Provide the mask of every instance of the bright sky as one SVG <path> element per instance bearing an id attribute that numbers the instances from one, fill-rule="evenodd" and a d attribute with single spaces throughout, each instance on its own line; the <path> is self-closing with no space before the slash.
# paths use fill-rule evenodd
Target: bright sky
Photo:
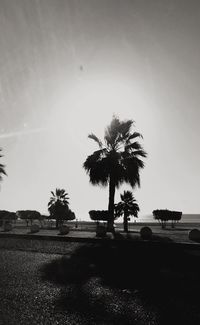
<path id="1" fill-rule="evenodd" d="M 200 2 L 179 0 L 116 0 L 0 0 L 0 145 L 3 149 L 4 158 L 0 161 L 5 164 L 8 175 L 1 184 L 0 201 L 0 208 L 15 211 L 19 209 L 35 209 L 46 214 L 50 191 L 57 187 L 65 188 L 70 198 L 70 207 L 76 214 L 79 219 L 88 219 L 88 211 L 92 209 L 106 209 L 108 204 L 108 188 L 95 187 L 89 184 L 89 179 L 82 167 L 87 155 L 92 153 L 98 147 L 86 136 L 92 132 L 101 137 L 113 114 L 117 115 L 122 119 L 134 119 L 136 130 L 144 135 L 143 145 L 148 154 L 145 168 L 141 174 L 141 188 L 133 190 L 141 209 L 141 215 L 151 214 L 153 209 L 162 208 L 180 210 L 186 213 L 199 213 L 200 155 L 198 148 L 200 133 L 199 123 L 200 117 L 200 60 Z M 119 193 L 130 187 L 124 186 L 116 193 L 116 203 L 119 199 Z"/>

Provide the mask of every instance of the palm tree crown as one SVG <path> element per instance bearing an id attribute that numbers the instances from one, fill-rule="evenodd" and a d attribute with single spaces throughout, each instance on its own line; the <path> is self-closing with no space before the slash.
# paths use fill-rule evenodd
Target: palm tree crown
<path id="1" fill-rule="evenodd" d="M 137 203 L 137 202 L 133 196 L 132 192 L 128 191 L 124 191 L 124 193 L 120 195 L 122 201 L 115 205 L 115 211 L 116 217 L 124 216 L 124 231 L 128 232 L 128 220 L 129 216 L 131 216 L 138 217 L 139 207 Z"/>
<path id="2" fill-rule="evenodd" d="M 122 201 L 115 205 L 115 210 L 118 217 L 125 213 L 126 213 L 127 217 L 131 216 L 138 217 L 138 213 L 140 210 L 138 205 L 137 202 L 133 196 L 132 192 L 128 191 L 124 191 L 124 193 L 122 194 L 120 194 L 121 200 Z"/>
<path id="3" fill-rule="evenodd" d="M 108 208 L 111 220 L 111 224 L 113 224 L 114 216 L 114 204 L 115 188 L 117 188 L 124 182 L 129 183 L 133 188 L 137 185 L 140 186 L 140 178 L 139 171 L 145 166 L 141 158 L 146 157 L 146 153 L 140 144 L 137 139 L 142 137 L 140 133 L 131 131 L 133 124 L 132 120 L 121 121 L 116 117 L 114 116 L 109 126 L 106 128 L 104 138 L 104 144 L 95 134 L 90 134 L 88 137 L 96 142 L 99 146 L 99 150 L 95 151 L 92 155 L 88 156 L 83 165 L 90 178 L 90 182 L 94 185 L 100 184 L 104 186 L 109 185 L 109 204 Z"/>
<path id="4" fill-rule="evenodd" d="M 48 204 L 48 209 L 50 213 L 50 215 L 56 219 L 56 227 L 58 226 L 60 222 L 62 222 L 63 219 L 66 214 L 69 210 L 69 206 L 68 208 L 69 203 L 68 200 L 69 200 L 68 193 L 66 193 L 64 189 L 60 189 L 56 188 L 55 194 L 52 190 L 51 193 L 52 195 Z"/>
<path id="5" fill-rule="evenodd" d="M 7 175 L 5 171 L 5 166 L 2 164 L 0 164 L 0 181 L 2 181 L 2 175 Z M 3 157 L 0 153 L 0 158 Z M 0 150 L 1 151 L 2 151 L 1 147 Z"/>
<path id="6" fill-rule="evenodd" d="M 69 204 L 68 199 L 69 201 L 68 193 L 66 193 L 64 189 L 60 189 L 56 188 L 55 194 L 53 191 L 51 191 L 52 197 L 51 197 L 49 202 L 48 205 L 49 208 L 55 204 L 56 202 L 60 202 L 61 204 L 65 206 Z"/>

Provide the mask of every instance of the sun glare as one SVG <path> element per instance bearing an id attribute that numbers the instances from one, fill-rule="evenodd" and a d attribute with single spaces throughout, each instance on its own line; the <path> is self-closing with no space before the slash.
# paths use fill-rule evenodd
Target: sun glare
<path id="1" fill-rule="evenodd" d="M 61 133 L 67 133 L 67 135 L 73 137 L 75 130 L 78 134 L 78 137 L 86 137 L 89 133 L 93 132 L 102 138 L 104 132 L 104 128 L 108 125 L 113 115 L 116 115 L 122 119 L 132 118 L 137 120 L 138 116 L 137 115 L 142 113 L 140 109 L 143 104 L 141 101 L 140 91 L 135 87 L 133 85 L 130 80 L 106 80 L 99 79 L 99 80 L 90 79 L 80 80 L 72 85 L 70 90 L 67 93 L 63 91 L 63 97 L 60 102 L 60 106 L 53 112 L 52 119 L 52 126 Z"/>

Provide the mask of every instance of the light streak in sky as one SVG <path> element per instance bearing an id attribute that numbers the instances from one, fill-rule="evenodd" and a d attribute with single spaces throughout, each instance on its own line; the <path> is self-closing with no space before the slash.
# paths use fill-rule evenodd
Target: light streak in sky
<path id="1" fill-rule="evenodd" d="M 47 129 L 45 128 L 34 128 L 36 129 L 31 129 L 27 130 L 17 131 L 5 133 L 0 134 L 0 139 L 5 139 L 15 137 L 27 135 L 35 133 L 39 133 L 44 131 Z"/>

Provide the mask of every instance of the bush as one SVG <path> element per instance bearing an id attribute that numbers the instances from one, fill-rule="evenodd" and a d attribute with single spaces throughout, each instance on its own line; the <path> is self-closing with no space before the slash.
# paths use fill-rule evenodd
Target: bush
<path id="1" fill-rule="evenodd" d="M 91 219 L 91 220 L 96 221 L 108 221 L 109 217 L 109 212 L 106 210 L 91 210 L 89 211 L 89 215 Z"/>
<path id="2" fill-rule="evenodd" d="M 200 230 L 198 229 L 192 229 L 191 231 L 190 229 L 188 236 L 190 240 L 196 241 L 200 241 Z"/>
<path id="3" fill-rule="evenodd" d="M 36 233 L 39 232 L 39 225 L 35 224 L 32 224 L 30 228 L 30 232 L 32 233 Z"/>
<path id="4" fill-rule="evenodd" d="M 142 239 L 146 240 L 150 240 L 152 237 L 152 232 L 151 228 L 150 228 L 146 226 L 144 228 L 143 226 L 140 230 L 140 235 Z"/>
<path id="5" fill-rule="evenodd" d="M 27 228 L 30 220 L 30 222 L 31 226 L 32 225 L 34 220 L 41 220 L 41 215 L 38 211 L 32 210 L 18 210 L 16 213 L 16 214 L 21 220 L 25 220 L 27 224 Z"/>
<path id="6" fill-rule="evenodd" d="M 12 229 L 12 224 L 7 222 L 8 223 L 5 223 L 4 227 L 4 231 L 7 232 L 11 231 Z"/>
<path id="7" fill-rule="evenodd" d="M 62 235 L 67 235 L 68 234 L 70 230 L 69 226 L 64 225 L 60 227 L 59 230 L 60 231 L 59 234 Z"/>
<path id="8" fill-rule="evenodd" d="M 166 209 L 166 210 L 161 209 L 157 209 L 152 212 L 155 220 L 158 220 L 161 224 L 163 229 L 166 228 L 166 225 L 168 221 L 171 221 L 171 225 L 173 229 L 174 228 L 176 223 L 181 220 L 182 214 L 182 212 L 176 211 L 171 211 Z"/>
<path id="9" fill-rule="evenodd" d="M 106 227 L 102 225 L 97 225 L 96 230 L 96 236 L 99 237 L 105 237 L 106 235 Z"/>

